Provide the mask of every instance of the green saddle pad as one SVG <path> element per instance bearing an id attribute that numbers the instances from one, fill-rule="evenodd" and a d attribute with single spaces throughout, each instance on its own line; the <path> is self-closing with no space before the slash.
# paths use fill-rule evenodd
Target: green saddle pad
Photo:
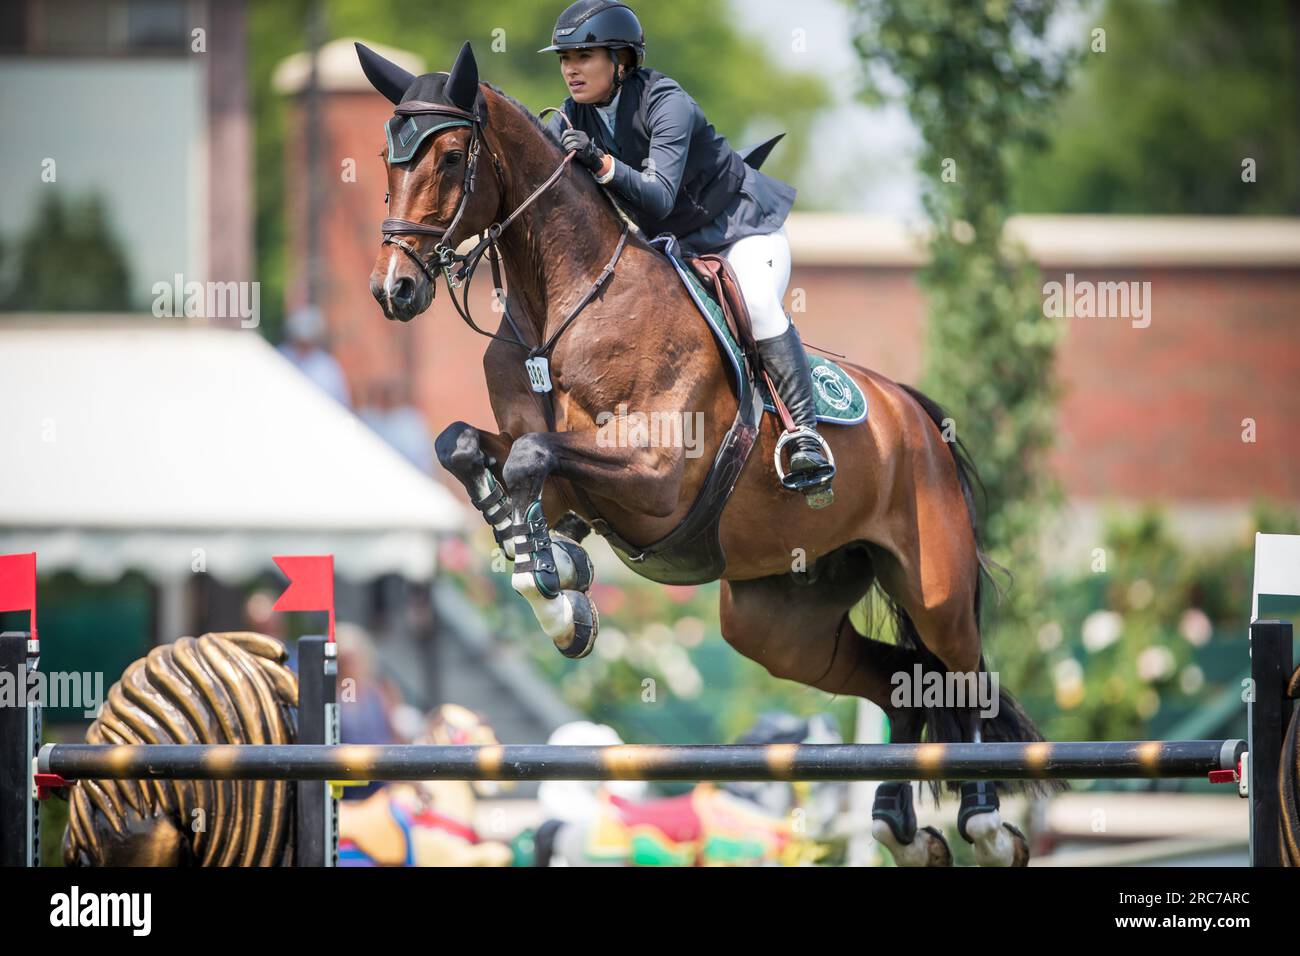
<path id="1" fill-rule="evenodd" d="M 804 349 L 811 372 L 818 422 L 849 425 L 861 423 L 867 416 L 867 401 L 859 385 L 832 360 Z M 723 343 L 732 362 L 738 392 L 741 374 L 746 374 L 742 351 L 726 321 L 721 308 L 690 267 L 666 249 L 661 239 L 657 238 L 651 244 L 660 247 L 674 267 L 715 335 Z M 766 412 L 775 414 L 775 408 L 764 380 L 756 383 L 762 395 Z"/>

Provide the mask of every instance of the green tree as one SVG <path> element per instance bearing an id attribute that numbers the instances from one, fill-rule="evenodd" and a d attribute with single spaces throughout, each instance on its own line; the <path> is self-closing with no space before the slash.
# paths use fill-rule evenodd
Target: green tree
<path id="1" fill-rule="evenodd" d="M 129 271 L 120 240 L 112 229 L 102 196 L 95 194 L 69 199 L 50 189 L 43 198 L 30 228 L 5 250 L 5 259 L 12 257 L 15 263 L 0 271 L 12 275 L 12 286 L 0 301 L 0 309 L 7 311 L 60 311 L 91 312 L 124 311 L 131 308 Z"/>
<path id="2" fill-rule="evenodd" d="M 1195 0 L 1174 3 L 1145 0 L 1108 0 L 1097 21 L 1086 21 L 1090 48 L 1077 87 L 1063 101 L 1053 121 L 1054 135 L 1050 151 L 1029 160 L 1016 179 L 1016 207 L 1024 211 L 1072 213 L 1225 214 L 1293 215 L 1300 211 L 1300 1 L 1270 0 L 1244 5 Z M 1244 163 L 1254 164 L 1250 177 L 1243 175 Z"/>
<path id="3" fill-rule="evenodd" d="M 923 387 L 947 408 L 979 468 L 987 491 L 980 516 L 987 552 L 999 564 L 1014 571 L 1016 584 L 1000 607 L 997 664 L 1010 688 L 1040 682 L 1047 675 L 1027 672 L 1034 666 L 1033 636 L 1045 618 L 1037 535 L 1060 494 L 1047 476 L 1046 458 L 1052 444 L 1056 390 L 1052 365 L 1059 327 L 1043 314 L 1036 270 L 1022 253 L 1005 247 L 1001 232 L 1010 207 L 1011 173 L 1018 156 L 1043 144 L 1043 114 L 1064 88 L 1067 59 L 1052 52 L 1043 39 L 1054 4 L 1044 0 L 952 5 L 942 0 L 845 0 L 854 13 L 854 44 L 868 70 L 864 98 L 875 105 L 892 96 L 903 101 L 920 132 L 924 207 L 932 227 L 929 264 L 920 273 L 930 303 Z"/>

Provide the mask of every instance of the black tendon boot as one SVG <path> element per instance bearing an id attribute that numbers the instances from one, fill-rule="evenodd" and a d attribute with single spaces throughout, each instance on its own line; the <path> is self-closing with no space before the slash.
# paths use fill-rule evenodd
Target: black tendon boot
<path id="1" fill-rule="evenodd" d="M 806 493 L 812 507 L 823 507 L 834 499 L 829 486 L 835 472 L 835 467 L 817 434 L 817 422 L 811 374 L 797 330 L 792 322 L 782 335 L 757 341 L 761 358 L 796 427 L 800 429 L 790 441 L 793 447 L 790 456 L 789 470 L 782 482 L 785 487 Z"/>

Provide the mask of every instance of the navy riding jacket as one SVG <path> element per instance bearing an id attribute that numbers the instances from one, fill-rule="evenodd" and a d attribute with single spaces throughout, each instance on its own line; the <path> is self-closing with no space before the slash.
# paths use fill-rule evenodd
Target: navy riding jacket
<path id="1" fill-rule="evenodd" d="M 776 232 L 785 221 L 796 197 L 796 189 L 749 166 L 707 120 L 697 102 L 671 78 L 644 67 L 628 75 L 620 87 L 612 137 L 596 107 L 567 98 L 562 106 L 571 123 L 617 160 L 610 186 L 625 202 L 626 209 L 648 239 L 669 231 L 689 254 L 716 251 L 746 236 Z M 559 115 L 552 115 L 546 127 L 558 144 L 565 127 Z"/>

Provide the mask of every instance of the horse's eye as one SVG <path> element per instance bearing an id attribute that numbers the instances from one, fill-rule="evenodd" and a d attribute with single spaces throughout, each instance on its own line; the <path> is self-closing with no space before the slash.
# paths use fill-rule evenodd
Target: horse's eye
<path id="1" fill-rule="evenodd" d="M 444 165 L 449 168 L 455 168 L 461 161 L 464 155 L 459 151 L 452 151 L 446 155 L 443 161 Z"/>

